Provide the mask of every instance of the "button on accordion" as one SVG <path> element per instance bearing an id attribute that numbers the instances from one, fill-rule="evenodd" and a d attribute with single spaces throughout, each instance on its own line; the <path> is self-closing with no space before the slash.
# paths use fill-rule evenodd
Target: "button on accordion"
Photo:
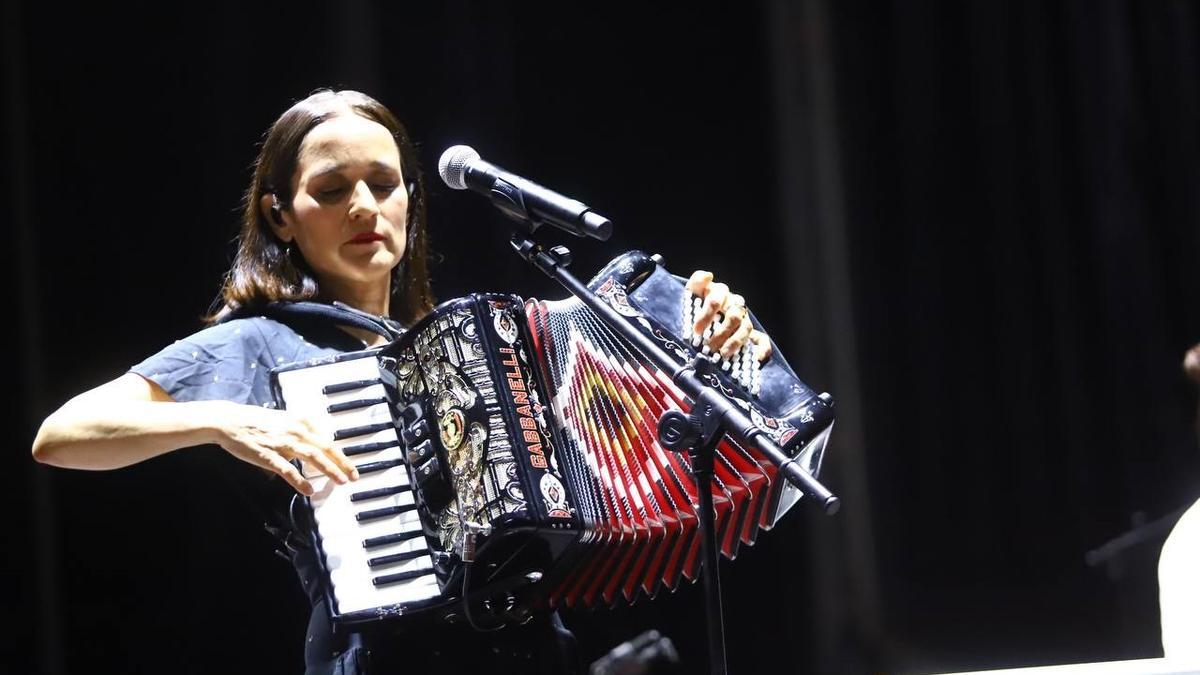
<path id="1" fill-rule="evenodd" d="M 670 379 L 576 298 L 550 302 L 497 294 L 475 294 L 442 303 L 401 337 L 383 348 L 279 367 L 271 374 L 277 405 L 307 415 L 332 433 L 335 444 L 356 464 L 361 479 L 340 486 L 310 467 L 303 467 L 317 492 L 307 500 L 313 543 L 325 575 L 331 617 L 342 626 L 405 617 L 515 623 L 544 608 L 610 606 L 652 596 L 697 578 L 701 561 L 697 490 L 688 454 L 669 451 L 658 441 L 657 421 L 666 410 L 689 411 L 691 403 Z M 831 398 L 803 384 L 777 352 L 760 364 L 749 344 L 709 374 L 710 383 L 746 412 L 755 425 L 811 475 L 818 474 L 834 417 Z M 693 336 L 692 325 L 702 303 L 652 257 L 635 250 L 610 262 L 588 286 L 682 364 L 707 351 L 704 340 L 720 327 L 720 316 L 705 336 Z M 717 444 L 712 491 L 716 540 L 721 554 L 731 559 L 762 530 L 770 529 L 802 496 L 757 449 L 724 436 Z"/>

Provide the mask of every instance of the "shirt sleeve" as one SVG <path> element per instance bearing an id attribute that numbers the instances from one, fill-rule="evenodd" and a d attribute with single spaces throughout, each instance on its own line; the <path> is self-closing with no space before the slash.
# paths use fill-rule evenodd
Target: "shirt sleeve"
<path id="1" fill-rule="evenodd" d="M 240 319 L 212 326 L 174 343 L 129 369 L 158 384 L 176 401 L 223 400 L 252 405 L 269 405 L 273 399 L 270 391 L 269 372 L 273 364 L 271 351 L 260 327 L 251 320 Z"/>

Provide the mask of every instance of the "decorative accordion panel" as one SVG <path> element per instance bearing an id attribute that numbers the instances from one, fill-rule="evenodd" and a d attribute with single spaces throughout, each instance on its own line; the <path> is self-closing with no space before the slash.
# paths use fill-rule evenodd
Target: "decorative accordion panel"
<path id="1" fill-rule="evenodd" d="M 400 400 L 412 408 L 433 431 L 428 443 L 436 447 L 436 453 L 421 452 L 414 470 L 444 551 L 461 558 L 468 526 L 495 527 L 533 525 L 572 530 L 576 527 L 573 504 L 569 503 L 539 386 L 533 375 L 529 353 L 520 335 L 520 300 L 511 296 L 475 295 L 444 304 L 396 345 L 385 350 L 385 361 L 394 375 L 394 386 Z"/>

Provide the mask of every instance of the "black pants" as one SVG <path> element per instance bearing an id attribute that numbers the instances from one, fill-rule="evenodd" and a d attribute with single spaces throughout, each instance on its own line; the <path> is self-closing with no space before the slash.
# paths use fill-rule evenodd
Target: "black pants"
<path id="1" fill-rule="evenodd" d="M 330 641 L 346 645 L 345 649 L 325 659 L 306 649 L 308 667 L 305 675 L 397 675 L 436 672 L 440 674 L 462 673 L 496 675 L 579 675 L 581 669 L 574 637 L 563 625 L 556 614 L 536 616 L 527 623 L 493 632 L 478 632 L 465 627 L 445 626 L 406 629 L 402 631 L 374 629 Z M 317 608 L 316 614 L 323 614 L 323 608 Z"/>

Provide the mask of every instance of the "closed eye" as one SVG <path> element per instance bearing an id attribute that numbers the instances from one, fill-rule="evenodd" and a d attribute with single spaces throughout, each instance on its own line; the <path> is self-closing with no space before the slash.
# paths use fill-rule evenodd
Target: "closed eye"
<path id="1" fill-rule="evenodd" d="M 350 190 L 349 186 L 344 186 L 332 187 L 318 190 L 314 193 L 321 202 L 331 203 L 342 200 L 348 194 Z M 385 197 L 389 195 L 397 189 L 399 185 L 398 183 L 386 182 L 388 183 L 372 183 L 368 185 L 370 190 L 377 196 Z"/>
<path id="2" fill-rule="evenodd" d="M 348 191 L 345 187 L 339 187 L 337 188 L 331 188 L 320 190 L 316 193 L 319 199 L 323 201 L 336 201 Z"/>

